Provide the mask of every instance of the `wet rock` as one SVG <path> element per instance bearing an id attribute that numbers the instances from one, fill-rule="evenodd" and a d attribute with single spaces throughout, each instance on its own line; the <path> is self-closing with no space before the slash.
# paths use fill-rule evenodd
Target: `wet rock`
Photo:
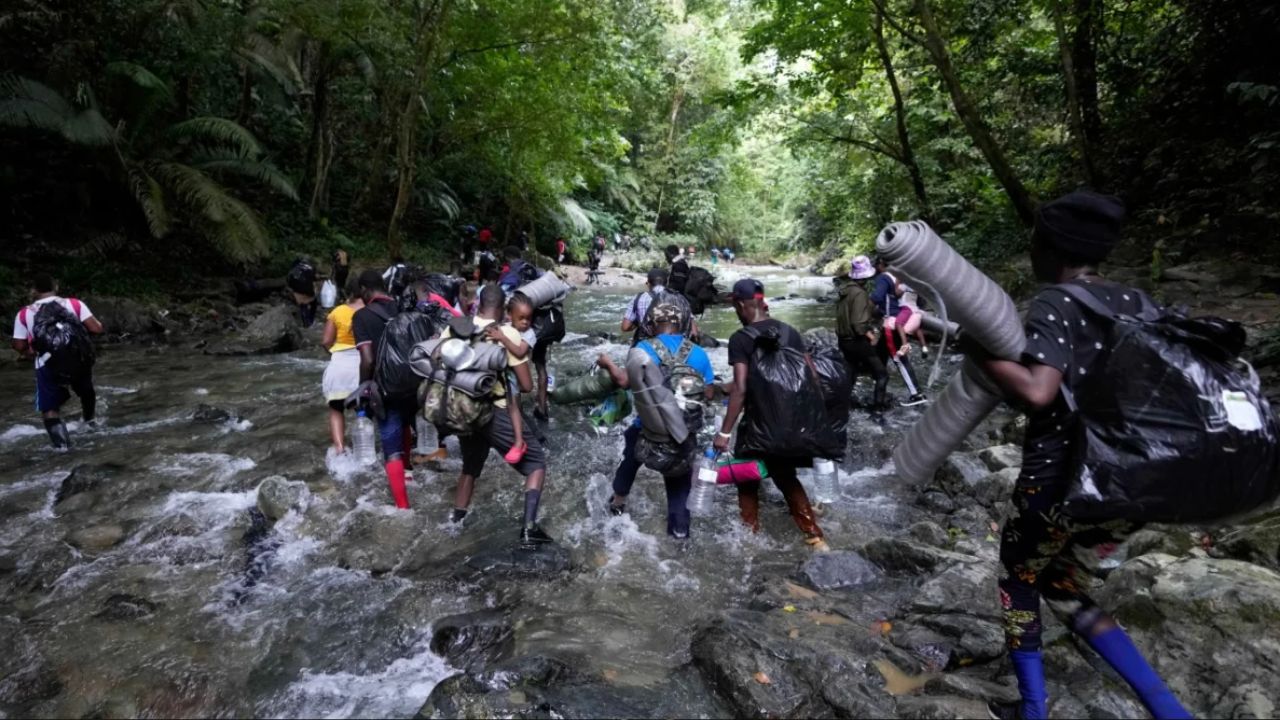
<path id="1" fill-rule="evenodd" d="M 920 586 L 909 606 L 912 611 L 925 614 L 963 612 L 979 617 L 999 618 L 999 610 L 996 600 L 998 596 L 996 586 L 997 570 L 994 564 L 970 560 L 955 563 Z"/>
<path id="2" fill-rule="evenodd" d="M 1215 534 L 1214 554 L 1223 557 L 1248 561 L 1280 571 L 1280 511 L 1274 511 L 1253 519 L 1247 524 L 1225 529 Z"/>
<path id="3" fill-rule="evenodd" d="M 101 318 L 107 333 L 112 336 L 126 336 L 130 337 L 165 334 L 169 324 L 154 310 L 132 300 L 121 298 L 95 297 L 87 301 L 93 309 L 95 316 Z"/>
<path id="4" fill-rule="evenodd" d="M 18 566 L 16 556 L 9 554 L 0 555 L 0 575 L 7 575 L 15 572 Z"/>
<path id="5" fill-rule="evenodd" d="M 946 493 L 936 490 L 931 490 L 922 493 L 917 497 L 916 504 L 931 513 L 942 515 L 946 515 L 952 513 L 957 507 L 955 499 Z"/>
<path id="6" fill-rule="evenodd" d="M 987 448 L 979 452 L 979 457 L 991 472 L 997 472 L 1012 468 L 1020 469 L 1022 461 L 1022 452 L 1019 446 L 1009 444 Z"/>
<path id="7" fill-rule="evenodd" d="M 803 333 L 803 338 L 807 348 L 823 347 L 838 348 L 838 339 L 835 333 L 831 329 L 819 327 L 808 330 Z"/>
<path id="8" fill-rule="evenodd" d="M 514 647 L 514 632 L 510 621 L 500 612 L 486 610 L 445 617 L 433 623 L 433 633 L 430 645 L 431 651 L 443 657 L 453 666 L 465 669 L 478 669 L 508 656 Z"/>
<path id="9" fill-rule="evenodd" d="M 229 411 L 225 409 L 201 403 L 196 408 L 192 417 L 193 421 L 200 423 L 215 424 L 226 422 L 233 418 L 233 414 Z"/>
<path id="10" fill-rule="evenodd" d="M 111 595 L 103 604 L 103 609 L 96 614 L 96 618 L 109 621 L 123 621 L 134 620 L 149 616 L 158 609 L 159 605 L 145 598 L 127 594 L 120 593 Z"/>
<path id="11" fill-rule="evenodd" d="M 968 562 L 973 559 L 963 555 L 902 537 L 876 538 L 863 546 L 861 551 L 865 557 L 886 571 L 892 573 L 917 573 L 931 571 L 943 564 Z M 945 538 L 946 533 L 938 528 Z"/>
<path id="12" fill-rule="evenodd" d="M 972 453 L 951 453 L 938 471 L 936 477 L 942 489 L 952 494 L 962 493 L 991 472 L 984 461 Z"/>
<path id="13" fill-rule="evenodd" d="M 859 586 L 875 580 L 881 574 L 874 565 L 856 552 L 843 551 L 817 554 L 805 561 L 799 572 L 799 579 L 815 589 L 821 591 Z"/>
<path id="14" fill-rule="evenodd" d="M 962 672 L 948 672 L 930 680 L 925 689 L 927 694 L 950 695 L 987 702 L 1012 703 L 1021 700 L 1016 683 L 999 683 Z"/>
<path id="15" fill-rule="evenodd" d="M 926 545 L 941 548 L 945 548 L 950 545 L 951 540 L 946 530 L 937 523 L 925 520 L 914 523 L 907 530 L 907 535 L 911 538 Z"/>
<path id="16" fill-rule="evenodd" d="M 555 543 L 547 543 L 530 550 L 514 547 L 496 548 L 479 553 L 467 559 L 457 573 L 458 577 L 470 580 L 506 578 L 522 579 L 531 578 L 546 578 L 561 575 L 571 569 L 571 558 L 567 549 Z"/>
<path id="17" fill-rule="evenodd" d="M 1272 717 L 1280 706 L 1280 686 L 1275 683 L 1274 668 L 1280 667 L 1280 642 L 1274 632 L 1280 620 L 1280 574 L 1272 570 L 1237 560 L 1193 557 L 1177 560 L 1167 555 L 1146 555 L 1127 562 L 1111 574 L 1098 598 L 1101 605 L 1113 611 L 1174 693 L 1194 715 L 1208 717 Z"/>
<path id="18" fill-rule="evenodd" d="M 82 550 L 91 552 L 106 550 L 116 545 L 124 538 L 125 532 L 121 525 L 106 524 L 79 529 L 71 532 L 67 537 L 67 541 L 72 545 Z"/>
<path id="19" fill-rule="evenodd" d="M 18 706 L 54 697 L 61 691 L 61 685 L 54 667 L 40 651 L 36 642 L 16 618 L 0 618 L 0 707 L 12 705 Z"/>
<path id="20" fill-rule="evenodd" d="M 302 331 L 295 316 L 294 309 L 286 305 L 272 307 L 261 314 L 232 339 L 213 345 L 205 350 L 207 354 L 238 356 L 291 352 L 302 347 Z"/>
<path id="21" fill-rule="evenodd" d="M 906 696 L 897 699 L 897 717 L 924 720 L 947 720 L 965 718 L 983 717 L 987 715 L 986 703 L 968 698 L 945 696 Z"/>
<path id="22" fill-rule="evenodd" d="M 1192 538 L 1185 528 L 1166 528 L 1158 526 L 1151 526 L 1138 531 L 1131 535 L 1125 544 L 1126 555 L 1130 558 L 1156 553 L 1179 556 L 1184 554 L 1193 547 Z M 1236 557 L 1245 560 L 1256 561 L 1249 557 Z M 1264 561 L 1256 564 L 1266 564 Z M 1229 557 L 1235 557 L 1230 555 L 1223 555 Z"/>
<path id="23" fill-rule="evenodd" d="M 1020 474 L 1020 467 L 1007 467 L 984 477 L 978 480 L 971 488 L 971 493 L 974 498 L 985 507 L 992 508 L 1011 497 L 1017 480 Z"/>
<path id="24" fill-rule="evenodd" d="M 273 521 L 278 520 L 290 511 L 303 508 L 310 494 L 306 483 L 299 481 L 290 481 L 281 476 L 270 476 L 262 481 L 257 488 L 257 507 L 265 517 Z"/>
<path id="25" fill-rule="evenodd" d="M 701 334 L 699 337 L 699 343 L 703 348 L 710 349 L 715 349 L 720 347 L 721 345 L 720 341 L 713 336 L 708 334 Z"/>
<path id="26" fill-rule="evenodd" d="M 820 696 L 801 674 L 804 664 L 815 662 L 811 652 L 801 646 L 775 647 L 760 631 L 761 620 L 751 620 L 752 613 L 736 613 L 698 632 L 693 639 L 692 648 L 693 661 L 705 678 L 729 703 L 737 717 L 816 717 L 824 714 L 825 705 Z"/>
<path id="27" fill-rule="evenodd" d="M 390 514 L 368 511 L 352 513 L 338 541 L 340 567 L 356 570 L 366 570 L 376 574 L 392 571 L 422 532 L 412 512 L 402 511 Z"/>
<path id="28" fill-rule="evenodd" d="M 55 503 L 61 503 L 74 496 L 97 489 L 118 466 L 110 465 L 78 465 L 63 479 L 55 496 Z"/>

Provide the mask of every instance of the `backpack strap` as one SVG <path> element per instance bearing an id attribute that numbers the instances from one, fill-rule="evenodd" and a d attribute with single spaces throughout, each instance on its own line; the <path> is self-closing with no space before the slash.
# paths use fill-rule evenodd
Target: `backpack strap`
<path id="1" fill-rule="evenodd" d="M 676 365 L 687 364 L 690 356 L 695 346 L 687 337 L 682 339 L 681 344 L 676 354 L 674 361 Z"/>
<path id="2" fill-rule="evenodd" d="M 77 320 L 81 319 L 80 317 L 83 305 L 77 298 L 67 298 L 72 310 L 73 314 Z"/>
<path id="3" fill-rule="evenodd" d="M 1077 284 L 1069 282 L 1056 285 L 1055 289 L 1059 290 L 1078 303 L 1087 310 L 1099 318 L 1115 322 L 1118 314 L 1103 303 L 1092 293 Z"/>
<path id="4" fill-rule="evenodd" d="M 28 319 L 30 306 L 24 306 L 19 313 L 19 323 L 22 325 L 29 335 L 31 334 L 31 328 Z"/>
<path id="5" fill-rule="evenodd" d="M 650 340 L 650 345 L 658 356 L 661 365 L 666 366 L 670 366 L 676 364 L 678 360 L 660 338 L 655 337 Z"/>

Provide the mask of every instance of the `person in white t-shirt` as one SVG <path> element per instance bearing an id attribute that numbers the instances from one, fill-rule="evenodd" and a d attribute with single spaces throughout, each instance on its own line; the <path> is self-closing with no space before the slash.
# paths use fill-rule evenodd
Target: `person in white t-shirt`
<path id="1" fill-rule="evenodd" d="M 88 362 L 68 363 L 62 362 L 63 358 L 47 351 L 37 353 L 37 347 L 43 342 L 36 333 L 38 315 L 46 304 L 55 303 L 60 304 L 67 314 L 79 321 L 88 333 L 101 334 L 104 328 L 85 304 L 74 298 L 63 298 L 57 295 L 57 285 L 51 276 L 42 274 L 34 277 L 31 288 L 33 303 L 19 311 L 15 318 L 12 346 L 21 357 L 33 359 L 36 373 L 36 408 L 41 415 L 54 447 L 63 448 L 70 446 L 67 428 L 60 415 L 61 408 L 74 392 L 81 401 L 84 422 L 91 427 L 95 424 L 96 396 L 93 384 L 91 358 Z"/>

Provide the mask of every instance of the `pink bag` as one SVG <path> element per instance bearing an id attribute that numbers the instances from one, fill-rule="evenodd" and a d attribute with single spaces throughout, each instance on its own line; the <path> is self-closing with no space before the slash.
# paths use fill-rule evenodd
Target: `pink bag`
<path id="1" fill-rule="evenodd" d="M 717 484 L 735 484 L 749 482 L 758 482 L 768 477 L 768 473 L 764 463 L 758 460 L 744 459 L 735 459 L 726 455 L 718 459 Z"/>

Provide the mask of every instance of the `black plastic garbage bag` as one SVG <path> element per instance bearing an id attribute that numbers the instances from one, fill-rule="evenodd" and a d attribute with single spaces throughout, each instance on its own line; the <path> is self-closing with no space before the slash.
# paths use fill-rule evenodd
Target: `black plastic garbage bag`
<path id="1" fill-rule="evenodd" d="M 839 350 L 834 347 L 817 345 L 810 347 L 810 354 L 819 378 L 825 404 L 826 413 L 831 431 L 839 438 L 845 438 L 851 409 L 852 383 L 848 366 Z"/>
<path id="2" fill-rule="evenodd" d="M 1068 402 L 1077 408 L 1081 435 L 1076 445 L 1076 470 L 1065 505 L 1072 517 L 1095 520 L 1118 519 L 1171 523 L 1219 520 L 1254 510 L 1280 495 L 1276 422 L 1255 372 L 1236 358 L 1244 342 L 1244 331 L 1235 323 L 1214 318 L 1191 319 L 1172 311 L 1150 308 L 1139 317 L 1116 316 L 1084 290 L 1070 293 L 1093 314 L 1109 322 L 1107 347 L 1087 373 L 1075 381 Z"/>
<path id="3" fill-rule="evenodd" d="M 668 436 L 656 438 L 642 432 L 637 441 L 636 450 L 636 457 L 644 466 L 665 476 L 686 475 L 691 472 L 693 460 L 697 450 L 697 435 L 691 432 L 683 442 L 677 443 Z"/>
<path id="4" fill-rule="evenodd" d="M 820 458 L 841 459 L 845 449 L 845 437 L 833 432 L 826 410 L 826 403 L 821 386 L 806 356 L 792 347 L 780 346 L 778 336 L 748 328 L 756 342 L 754 362 L 747 383 L 747 411 L 738 432 L 738 439 L 734 454 L 738 457 L 771 457 L 805 459 Z"/>

